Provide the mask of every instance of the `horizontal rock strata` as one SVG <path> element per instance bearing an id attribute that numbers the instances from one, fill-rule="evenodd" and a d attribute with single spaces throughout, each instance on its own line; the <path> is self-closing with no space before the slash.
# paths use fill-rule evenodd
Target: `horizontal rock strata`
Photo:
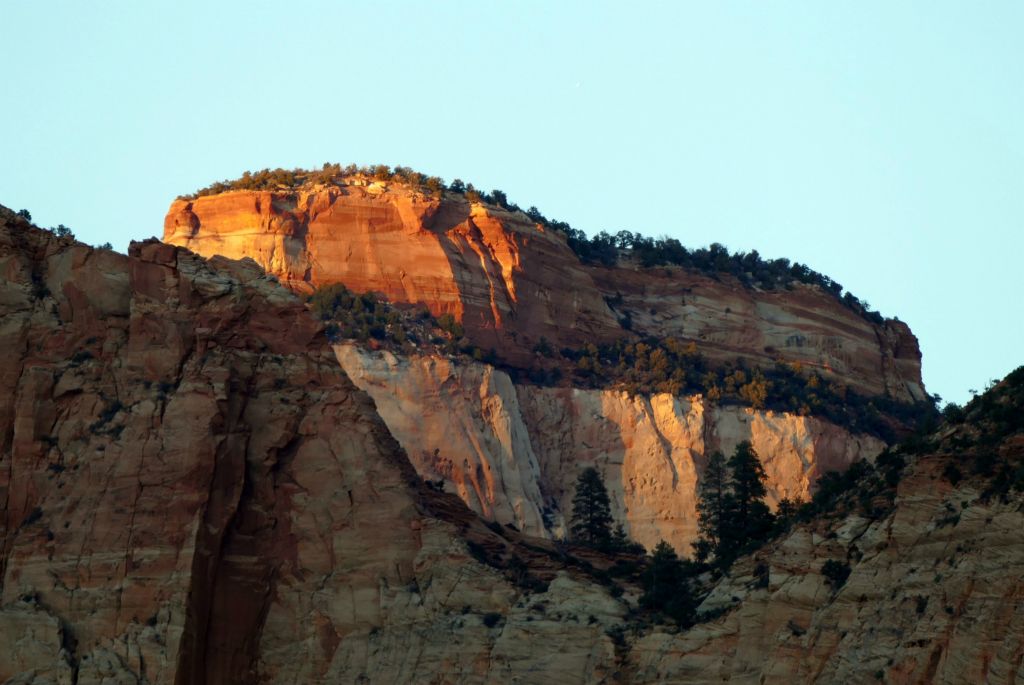
<path id="1" fill-rule="evenodd" d="M 871 323 L 816 287 L 796 285 L 791 289 L 766 292 L 744 287 L 732 277 L 715 278 L 676 267 L 634 268 L 627 261 L 615 269 L 581 264 L 559 233 L 532 222 L 525 214 L 467 200 L 451 192 L 439 199 L 396 183 L 364 183 L 289 191 L 237 191 L 173 202 L 165 219 L 164 240 L 207 256 L 250 257 L 292 289 L 305 293 L 325 284 L 342 283 L 356 292 L 376 291 L 392 302 L 424 305 L 435 315 L 450 313 L 463 322 L 469 338 L 484 350 L 492 348 L 515 365 L 532 363 L 532 347 L 544 338 L 558 348 L 639 335 L 670 336 L 696 342 L 701 352 L 717 362 L 741 360 L 769 366 L 779 359 L 799 363 L 868 395 L 888 395 L 906 401 L 925 399 L 917 340 L 905 324 L 891 319 L 880 325 Z M 630 331 L 621 327 L 628 318 Z"/>

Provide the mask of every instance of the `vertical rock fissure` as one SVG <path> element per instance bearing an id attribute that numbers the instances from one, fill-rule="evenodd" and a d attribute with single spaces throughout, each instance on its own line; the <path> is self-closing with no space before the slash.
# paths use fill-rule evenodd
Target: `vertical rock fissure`
<path id="1" fill-rule="evenodd" d="M 228 390 L 227 401 L 217 418 L 224 422 L 223 438 L 216 450 L 214 468 L 210 480 L 205 506 L 196 535 L 190 585 L 186 605 L 186 615 L 175 679 L 176 685 L 205 685 L 207 681 L 207 666 L 209 631 L 212 618 L 212 600 L 218 573 L 223 557 L 226 534 L 235 518 L 245 485 L 246 466 L 244 449 L 239 460 L 237 445 L 233 440 L 239 428 L 238 421 L 242 411 L 232 401 L 240 401 L 244 408 L 245 395 L 239 394 L 233 386 L 237 369 L 232 367 L 226 383 Z"/>

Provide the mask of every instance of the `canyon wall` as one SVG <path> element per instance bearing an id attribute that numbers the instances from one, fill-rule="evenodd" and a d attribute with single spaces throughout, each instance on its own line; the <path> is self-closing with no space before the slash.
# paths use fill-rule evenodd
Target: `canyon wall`
<path id="1" fill-rule="evenodd" d="M 911 454 L 892 503 L 868 517 L 855 510 L 804 522 L 735 565 L 701 605 L 706 620 L 685 631 L 636 619 L 637 587 L 614 597 L 579 561 L 570 564 L 550 542 L 487 526 L 455 497 L 424 485 L 366 394 L 351 382 L 327 342 L 301 302 L 247 261 L 211 260 L 153 241 L 133 244 L 127 257 L 54 237 L 0 210 L 0 381 L 9 391 L 0 398 L 0 682 L 15 684 L 248 683 L 455 683 L 982 682 L 1024 682 L 1024 506 L 1019 491 L 993 497 L 976 475 L 953 484 L 942 474 L 961 457 L 955 452 Z M 548 446 L 531 435 L 538 410 L 553 421 L 548 394 L 581 392 L 508 386 L 483 365 L 438 370 L 442 360 L 400 361 L 355 354 L 361 366 L 398 363 L 405 381 L 435 388 L 475 426 L 450 430 L 452 446 L 472 433 L 531 447 L 538 472 L 562 468 Z M 643 430 L 670 436 L 669 425 L 709 442 L 779 418 L 744 413 L 710 419 L 712 408 L 597 392 L 558 402 L 572 428 L 553 431 L 561 450 L 579 449 L 600 465 L 620 438 L 627 454 Z M 1009 464 L 1024 460 L 1024 442 L 1019 434 L 989 448 Z M 821 571 L 828 560 L 849 564 L 849 579 L 833 589 Z M 521 473 L 515 454 L 510 462 L 501 476 Z M 454 398 L 476 394 L 480 409 Z M 374 394 L 372 372 L 358 379 Z M 608 430 L 613 419 L 631 428 Z"/>
<path id="2" fill-rule="evenodd" d="M 6 391 L 0 401 L 0 683 L 82 684 L 177 683 L 493 682 L 523 676 L 523 682 L 583 682 L 588 673 L 600 678 L 616 669 L 616 651 L 605 631 L 622 620 L 624 606 L 574 572 L 547 567 L 544 589 L 531 596 L 554 609 L 547 615 L 526 600 L 526 591 L 468 553 L 468 537 L 500 556 L 512 545 L 484 527 L 456 498 L 425 489 L 365 395 L 346 379 L 318 326 L 298 299 L 270 280 L 252 262 L 206 261 L 182 249 L 153 242 L 132 244 L 129 257 L 91 248 L 30 227 L 4 210 L 0 212 L 0 376 Z"/>
<path id="3" fill-rule="evenodd" d="M 423 304 L 434 314 L 455 314 L 483 349 L 494 347 L 514 357 L 530 346 L 525 337 L 518 345 L 513 334 L 579 344 L 593 337 L 608 338 L 620 328 L 589 277 L 558 235 L 541 230 L 523 215 L 465 202 L 441 201 L 389 184 L 373 183 L 365 186 L 329 187 L 317 192 L 284 193 L 262 192 L 235 192 L 173 203 L 165 221 L 164 240 L 206 255 L 222 254 L 233 258 L 251 257 L 299 293 L 330 283 L 341 283 L 358 292 L 377 291 L 393 302 Z"/>
<path id="4" fill-rule="evenodd" d="M 559 233 L 531 221 L 525 214 L 467 200 L 450 192 L 440 199 L 398 184 L 351 179 L 346 186 L 317 186 L 294 191 L 236 191 L 173 202 L 165 219 L 164 240 L 209 256 L 250 257 L 291 288 L 302 293 L 326 284 L 341 283 L 358 292 L 377 291 L 393 302 L 424 305 L 434 314 L 451 313 L 462 321 L 471 340 L 484 350 L 492 348 L 513 364 L 530 365 L 533 347 L 543 336 L 557 348 L 645 335 L 691 340 L 711 360 L 771 365 L 777 360 L 796 362 L 869 395 L 887 394 L 904 401 L 925 399 L 917 340 L 905 324 L 893 319 L 876 326 L 816 287 L 799 285 L 771 292 L 746 287 L 730 276 L 713 277 L 677 267 L 638 268 L 627 263 L 611 268 L 582 264 Z M 629 331 L 620 322 L 630 319 Z"/>
<path id="5" fill-rule="evenodd" d="M 1018 492 L 1004 498 L 986 496 L 985 485 L 976 481 L 952 485 L 940 474 L 956 455 L 929 455 L 914 464 L 899 485 L 894 508 L 888 515 L 871 519 L 855 514 L 803 524 L 781 539 L 740 562 L 703 603 L 702 610 L 724 612 L 724 616 L 679 634 L 658 630 L 637 640 L 630 654 L 634 682 L 691 683 L 754 682 L 775 685 L 808 682 L 847 683 L 1024 683 L 1024 500 Z M 827 561 L 850 565 L 850 577 L 836 590 L 821 571 Z M 1024 458 L 1024 440 L 1018 439 L 1011 460 Z"/>
<path id="6" fill-rule="evenodd" d="M 807 500 L 818 477 L 829 470 L 843 471 L 853 460 L 872 459 L 885 445 L 873 437 L 852 434 L 823 420 L 781 413 L 709 404 L 699 396 L 680 398 L 667 394 L 631 397 L 623 391 L 543 387 L 513 383 L 507 374 L 488 365 L 435 356 L 398 357 L 388 352 L 372 352 L 353 344 L 334 346 L 340 363 L 354 383 L 373 397 L 379 413 L 424 479 L 440 479 L 478 514 L 533 535 L 563 537 L 578 473 L 588 465 L 599 469 L 608 488 L 616 521 L 622 522 L 631 537 L 652 549 L 662 538 L 684 551 L 695 537 L 697 483 L 709 453 L 717 449 L 729 455 L 740 441 L 749 440 L 762 458 L 768 478 L 769 502 L 785 498 Z"/>

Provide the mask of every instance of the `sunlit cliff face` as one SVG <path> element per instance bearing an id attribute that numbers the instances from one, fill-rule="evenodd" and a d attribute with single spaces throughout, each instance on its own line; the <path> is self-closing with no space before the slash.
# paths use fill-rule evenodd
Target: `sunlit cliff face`
<path id="1" fill-rule="evenodd" d="M 854 435 L 821 419 L 736 407 L 718 407 L 698 396 L 680 399 L 667 394 L 631 397 L 623 391 L 549 388 L 513 383 L 505 373 L 484 364 L 451 361 L 445 357 L 417 356 L 402 359 L 389 353 L 374 353 L 349 344 L 334 346 L 342 366 L 355 383 L 373 397 L 379 413 L 424 479 L 439 479 L 480 515 L 540 537 L 564 537 L 576 477 L 583 466 L 597 466 L 609 489 L 616 521 L 623 523 L 632 538 L 652 549 L 661 539 L 684 551 L 696 537 L 698 481 L 711 451 L 730 453 L 740 441 L 751 441 L 763 461 L 768 477 L 769 501 L 773 506 L 779 499 L 806 500 L 821 473 L 843 470 L 857 459 L 873 459 L 885 445 L 875 437 Z"/>
<path id="2" fill-rule="evenodd" d="M 173 202 L 165 221 L 165 240 L 209 256 L 250 257 L 291 288 L 303 293 L 325 284 L 342 283 L 355 292 L 377 292 L 392 302 L 423 304 L 435 315 L 450 313 L 460 320 L 473 343 L 484 350 L 494 348 L 506 362 L 527 366 L 533 361 L 533 348 L 543 337 L 557 348 L 645 335 L 692 341 L 709 360 L 720 362 L 743 360 L 769 366 L 779 360 L 800 363 L 867 395 L 888 395 L 903 401 L 926 399 L 920 377 L 920 354 L 914 334 L 900 321 L 875 326 L 814 287 L 797 285 L 792 290 L 764 291 L 747 288 L 728 277 L 716 279 L 674 267 L 636 268 L 627 259 L 617 268 L 583 265 L 558 233 L 532 222 L 524 214 L 468 201 L 450 192 L 442 200 L 398 184 L 376 183 L 367 185 L 316 187 L 290 192 L 236 191 Z"/>

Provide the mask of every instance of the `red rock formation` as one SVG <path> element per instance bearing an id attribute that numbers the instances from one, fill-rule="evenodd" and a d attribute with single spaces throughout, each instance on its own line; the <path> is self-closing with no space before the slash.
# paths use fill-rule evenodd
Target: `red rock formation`
<path id="1" fill-rule="evenodd" d="M 97 250 L 31 228 L 0 207 L 0 448 L 0 683 L 397 683 L 770 682 L 1019 682 L 1024 651 L 1024 505 L 1020 491 L 992 496 L 990 483 L 972 473 L 954 486 L 944 475 L 975 430 L 969 423 L 939 435 L 949 438 L 937 454 L 912 454 L 893 498 L 867 508 L 850 492 L 847 513 L 804 522 L 735 565 L 701 605 L 715 616 L 685 631 L 632 622 L 636 587 L 616 598 L 578 569 L 570 571 L 550 544 L 486 527 L 454 499 L 423 488 L 366 396 L 352 385 L 301 303 L 249 262 L 211 260 L 153 241 L 133 245 L 128 256 Z M 1018 432 L 987 448 L 1015 470 L 1024 458 L 1024 440 Z M 842 587 L 829 587 L 821 570 L 828 559 L 848 563 L 852 571 Z M 549 586 L 526 589 L 502 567 L 543 577 Z"/>
<path id="2" fill-rule="evenodd" d="M 496 347 L 511 356 L 530 348 L 515 344 L 515 336 L 547 337 L 575 345 L 594 337 L 609 337 L 619 331 L 616 321 L 586 274 L 560 237 L 540 230 L 524 216 L 458 201 L 440 201 L 395 188 L 374 185 L 367 187 L 330 188 L 316 193 L 237 192 L 173 203 L 165 223 L 165 240 L 209 256 L 252 257 L 289 287 L 302 292 L 324 284 L 340 282 L 357 291 L 376 291 L 393 301 L 425 304 L 436 315 L 451 313 L 462 321 L 480 347 Z M 569 284 L 583 284 L 569 303 L 564 297 Z"/>
<path id="3" fill-rule="evenodd" d="M 309 572 L 315 565 L 302 551 L 325 531 L 297 530 L 293 500 L 317 496 L 320 507 L 339 499 L 334 515 L 343 518 L 354 506 L 373 511 L 414 477 L 404 456 L 375 418 L 371 402 L 348 383 L 323 340 L 322 332 L 299 301 L 267 280 L 256 264 L 215 260 L 215 268 L 185 250 L 153 241 L 133 244 L 128 257 L 59 239 L 23 226 L 0 226 L 0 270 L 3 274 L 0 378 L 9 390 L 0 396 L 0 434 L 4 457 L 0 465 L 0 572 L 3 605 L 26 604 L 21 613 L 54 618 L 64 650 L 54 664 L 32 664 L 33 670 L 133 672 L 155 682 L 201 683 L 248 682 L 252 679 L 277 579 Z M 363 477 L 374 477 L 374 494 L 339 472 L 337 462 L 347 454 L 365 461 Z M 412 542 L 410 501 L 404 511 L 390 511 L 407 522 L 391 538 L 397 552 Z M 347 433 L 332 430 L 338 421 L 349 421 Z M 314 494 L 329 483 L 333 491 Z"/>
<path id="4" fill-rule="evenodd" d="M 454 498 L 424 490 L 404 454 L 376 415 L 372 401 L 349 382 L 304 304 L 250 262 L 207 261 L 186 250 L 154 241 L 132 244 L 128 256 L 93 248 L 30 227 L 0 207 L 0 381 L 7 392 L 0 393 L 0 682 L 85 683 L 419 682 L 440 676 L 481 682 L 500 679 L 505 671 L 609 671 L 615 653 L 604 631 L 621 618 L 621 607 L 604 591 L 549 569 L 550 597 L 569 606 L 584 600 L 595 621 L 566 631 L 550 622 L 544 639 L 560 663 L 547 666 L 518 636 L 532 615 L 512 608 L 525 591 L 468 554 L 462 536 L 475 536 L 498 554 L 509 544 L 490 531 Z M 496 629 L 482 622 L 483 611 L 502 617 Z"/>
<path id="5" fill-rule="evenodd" d="M 867 394 L 889 394 L 901 400 L 924 399 L 917 340 L 898 320 L 875 326 L 817 288 L 801 285 L 791 291 L 767 292 L 747 288 L 731 277 L 716 279 L 677 268 L 606 268 L 582 265 L 560 235 L 532 222 L 523 214 L 465 200 L 452 193 L 439 200 L 396 184 L 373 183 L 287 192 L 239 191 L 173 202 L 165 221 L 164 239 L 208 256 L 251 257 L 290 287 L 303 293 L 321 285 L 340 282 L 356 291 L 377 291 L 393 302 L 425 304 L 433 314 L 452 313 L 462 321 L 476 345 L 494 349 L 513 363 L 530 363 L 532 347 L 544 336 L 557 347 L 612 340 L 637 333 L 694 340 L 705 355 L 718 360 L 744 359 L 764 364 L 779 358 L 808 365 Z M 618 320 L 629 315 L 634 333 L 622 329 Z"/>

